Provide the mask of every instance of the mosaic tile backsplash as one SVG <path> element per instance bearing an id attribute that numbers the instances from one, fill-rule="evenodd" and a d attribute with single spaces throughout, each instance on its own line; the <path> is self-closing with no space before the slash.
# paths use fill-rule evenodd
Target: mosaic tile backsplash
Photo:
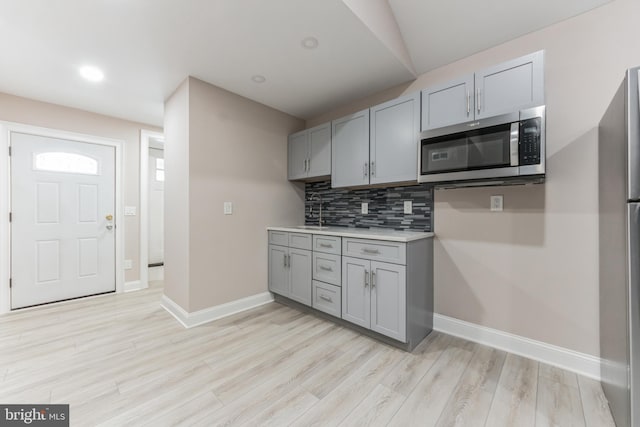
<path id="1" fill-rule="evenodd" d="M 365 228 L 375 227 L 402 230 L 425 231 L 432 231 L 433 195 L 433 186 L 425 184 L 410 186 L 379 188 L 351 189 L 332 189 L 330 181 L 305 183 L 305 225 L 318 225 L 319 203 L 316 194 L 320 195 L 322 202 L 322 215 L 323 225 Z M 405 200 L 411 200 L 413 204 L 413 214 L 403 214 Z M 361 202 L 368 202 L 368 214 L 361 214 Z"/>

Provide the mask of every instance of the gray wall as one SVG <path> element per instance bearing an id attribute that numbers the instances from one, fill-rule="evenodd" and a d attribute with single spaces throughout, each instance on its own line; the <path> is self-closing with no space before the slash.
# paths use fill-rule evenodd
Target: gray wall
<path id="1" fill-rule="evenodd" d="M 167 102 L 165 113 L 166 146 L 165 211 L 166 218 L 165 293 L 189 313 L 267 291 L 267 225 L 300 224 L 303 220 L 303 187 L 287 182 L 287 135 L 303 128 L 304 123 L 298 119 L 194 78 L 190 77 Z M 223 204 L 226 200 L 233 203 L 233 215 L 223 215 Z M 175 243 L 176 249 L 169 250 Z"/>
<path id="2" fill-rule="evenodd" d="M 547 183 L 538 186 L 441 190 L 435 191 L 435 311 L 441 314 L 593 355 L 599 355 L 598 216 L 597 129 L 598 123 L 628 67 L 640 65 L 640 24 L 640 2 L 636 0 L 617 0 L 602 7 L 419 76 L 416 81 L 353 103 L 308 121 L 306 126 L 312 126 L 405 93 L 412 92 L 491 65 L 542 49 L 546 49 L 547 149 Z M 489 212 L 489 196 L 493 194 L 504 194 L 505 211 L 500 213 Z"/>

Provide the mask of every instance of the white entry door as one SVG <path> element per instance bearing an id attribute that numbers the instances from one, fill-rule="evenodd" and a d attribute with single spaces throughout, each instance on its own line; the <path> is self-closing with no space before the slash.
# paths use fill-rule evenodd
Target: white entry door
<path id="1" fill-rule="evenodd" d="M 115 147 L 19 133 L 11 133 L 11 209 L 12 213 L 11 232 L 11 309 L 114 291 L 115 290 Z"/>

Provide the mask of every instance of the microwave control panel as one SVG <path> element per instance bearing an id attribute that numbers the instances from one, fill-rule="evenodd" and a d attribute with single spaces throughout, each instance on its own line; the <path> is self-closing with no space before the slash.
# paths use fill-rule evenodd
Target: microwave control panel
<path id="1" fill-rule="evenodd" d="M 520 122 L 519 137 L 519 165 L 535 165 L 540 163 L 541 126 L 541 118 L 532 118 Z"/>

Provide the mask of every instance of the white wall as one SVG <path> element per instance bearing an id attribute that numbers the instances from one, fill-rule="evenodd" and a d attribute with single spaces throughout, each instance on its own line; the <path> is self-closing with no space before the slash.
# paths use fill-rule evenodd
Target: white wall
<path id="1" fill-rule="evenodd" d="M 602 7 L 419 76 L 415 82 L 388 90 L 308 121 L 308 127 L 402 94 L 412 92 L 488 66 L 542 49 L 546 49 L 547 159 L 547 183 L 539 186 L 442 190 L 435 193 L 435 308 L 438 313 L 593 355 L 599 355 L 598 213 L 597 133 L 598 123 L 628 67 L 640 65 L 640 24 L 640 2 L 636 0 L 617 0 Z M 504 194 L 505 212 L 489 213 L 490 194 Z"/>

